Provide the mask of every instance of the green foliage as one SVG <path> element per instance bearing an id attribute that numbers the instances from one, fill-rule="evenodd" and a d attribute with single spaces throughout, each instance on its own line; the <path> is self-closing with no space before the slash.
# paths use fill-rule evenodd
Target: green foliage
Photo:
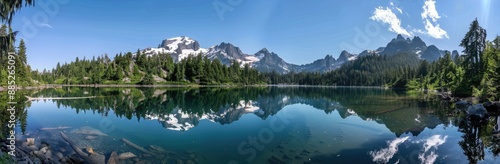
<path id="1" fill-rule="evenodd" d="M 465 57 L 465 61 L 461 64 L 465 70 L 465 76 L 470 78 L 465 78 L 467 86 L 462 86 L 464 91 L 468 91 L 463 93 L 465 95 L 470 95 L 469 92 L 473 88 L 465 88 L 467 87 L 478 86 L 481 81 L 481 77 L 476 76 L 484 72 L 483 68 L 483 52 L 486 46 L 486 30 L 481 27 L 476 19 L 471 22 L 469 30 L 464 37 L 460 44 L 464 49 Z"/>
<path id="2" fill-rule="evenodd" d="M 481 59 L 483 64 L 482 67 L 483 72 L 480 74 L 482 75 L 480 83 L 477 87 L 473 87 L 473 91 L 474 96 L 480 97 L 481 99 L 490 101 L 499 100 L 500 96 L 500 77 L 498 72 L 500 63 L 500 50 L 495 47 L 493 43 L 488 43 L 488 44 L 483 54 Z"/>
<path id="3" fill-rule="evenodd" d="M 419 59 L 416 55 L 410 54 L 397 54 L 392 56 L 379 56 L 373 55 L 360 57 L 356 60 L 344 64 L 338 69 L 324 74 L 315 72 L 313 73 L 308 73 L 302 72 L 298 73 L 292 72 L 288 74 L 282 75 L 277 74 L 276 72 L 266 73 L 265 76 L 269 83 L 274 84 L 289 84 L 312 85 L 326 85 L 349 86 L 380 86 L 401 87 L 405 87 L 406 83 L 413 78 L 414 78 Z"/>
<path id="4" fill-rule="evenodd" d="M 0 77 L 8 77 L 8 66 L 11 66 L 7 63 L 11 60 L 13 60 L 15 68 L 15 84 L 18 86 L 26 86 L 33 85 L 31 75 L 31 68 L 27 63 L 26 52 L 26 48 L 25 44 L 23 40 L 21 40 L 19 46 L 19 50 L 18 48 L 17 52 L 12 44 L 15 39 L 15 35 L 6 25 L 2 25 L 0 29 L 0 41 L 2 42 L 0 54 Z M 8 78 L 0 78 L 0 86 L 6 86 Z M 16 54 L 14 59 L 10 59 L 8 53 L 10 52 L 15 52 Z"/>
<path id="5" fill-rule="evenodd" d="M 27 6 L 34 6 L 35 2 L 35 0 L 4 0 L 0 1 L 0 17 L 2 22 L 6 22 L 10 25 L 12 21 L 13 15 L 14 15 L 16 11 L 20 10 L 22 7 Z"/>
<path id="6" fill-rule="evenodd" d="M 153 85 L 155 82 L 153 75 L 150 73 L 146 74 L 143 79 L 139 84 L 144 85 Z"/>
<path id="7" fill-rule="evenodd" d="M 37 80 L 47 83 L 52 82 L 59 84 L 119 84 L 123 83 L 130 84 L 141 84 L 145 85 L 158 84 L 154 77 L 156 76 L 166 80 L 165 84 L 182 84 L 187 83 L 204 84 L 222 84 L 226 83 L 237 84 L 256 84 L 263 83 L 262 76 L 257 70 L 250 68 L 249 65 L 242 69 L 239 62 L 234 62 L 229 66 L 225 66 L 217 60 L 212 61 L 200 54 L 196 56 L 190 56 L 178 63 L 174 63 L 173 58 L 168 54 L 160 54 L 148 55 L 138 50 L 135 58 L 130 52 L 125 55 L 117 54 L 113 60 L 109 59 L 106 55 L 95 57 L 91 60 L 76 58 L 74 62 L 62 64 L 58 63 L 56 67 L 51 71 L 35 72 Z"/>

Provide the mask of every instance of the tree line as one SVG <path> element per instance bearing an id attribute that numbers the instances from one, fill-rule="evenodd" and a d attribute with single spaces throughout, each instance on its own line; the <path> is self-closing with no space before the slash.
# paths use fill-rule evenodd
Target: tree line
<path id="1" fill-rule="evenodd" d="M 263 83 L 261 75 L 257 70 L 253 69 L 247 64 L 240 68 L 240 62 L 234 61 L 228 66 L 224 65 L 218 60 L 210 60 L 200 54 L 195 56 L 191 55 L 179 62 L 175 63 L 172 57 L 168 54 L 146 54 L 138 50 L 134 55 L 130 52 L 125 54 L 119 53 L 112 59 L 105 55 L 90 59 L 80 59 L 77 57 L 74 62 L 62 64 L 58 63 L 54 69 L 35 73 L 33 76 L 38 79 L 43 83 L 56 84 L 138 84 L 142 85 L 163 84 L 201 84 L 205 85 L 216 84 L 254 84 Z"/>
<path id="2" fill-rule="evenodd" d="M 360 57 L 356 60 L 344 64 L 338 69 L 323 74 L 319 73 L 307 73 L 303 72 L 299 73 L 292 72 L 284 75 L 280 75 L 275 72 L 264 74 L 268 83 L 273 84 L 323 85 L 352 86 L 375 86 L 401 88 L 412 90 L 419 90 L 423 91 L 432 90 L 450 91 L 453 95 L 461 97 L 474 96 L 491 101 L 500 99 L 500 37 L 497 35 L 493 41 L 486 41 L 486 30 L 481 27 L 476 19 L 472 22 L 468 31 L 459 45 L 464 48 L 463 55 L 456 56 L 452 56 L 450 52 L 446 51 L 444 56 L 437 60 L 430 63 L 424 60 L 420 60 L 416 54 L 412 54 L 402 53 L 390 56 L 388 55 L 369 55 Z"/>

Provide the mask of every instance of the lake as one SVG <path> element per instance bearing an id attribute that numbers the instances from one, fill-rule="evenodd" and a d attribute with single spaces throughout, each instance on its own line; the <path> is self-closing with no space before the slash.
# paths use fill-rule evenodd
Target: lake
<path id="1" fill-rule="evenodd" d="M 107 159 L 113 150 L 120 154 L 129 151 L 138 157 L 120 161 L 124 163 L 146 162 L 158 163 L 367 163 L 500 163 L 497 157 L 500 152 L 497 117 L 491 116 L 487 122 L 479 124 L 468 122 L 464 114 L 453 109 L 448 103 L 430 99 L 431 95 L 379 88 L 304 87 L 180 88 L 98 88 L 64 87 L 56 89 L 47 89 L 32 93 L 30 97 L 42 97 L 47 99 L 32 100 L 27 107 L 26 125 L 22 128 L 17 128 L 19 139 L 35 138 L 36 142 L 43 142 L 49 145 L 54 154 L 59 151 L 65 156 L 74 152 L 61 137 L 60 131 L 67 135 L 77 147 L 86 148 L 91 147 L 95 153 L 104 154 Z M 55 97 L 84 97 L 80 99 L 49 99 Z M 125 143 L 124 139 L 131 142 L 146 151 L 135 148 Z"/>

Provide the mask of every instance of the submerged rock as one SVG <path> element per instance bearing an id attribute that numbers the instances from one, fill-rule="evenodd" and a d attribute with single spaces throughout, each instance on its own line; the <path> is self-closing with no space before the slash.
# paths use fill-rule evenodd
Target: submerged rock
<path id="1" fill-rule="evenodd" d="M 85 127 L 82 127 L 78 129 L 72 130 L 71 132 L 76 134 L 93 135 L 102 136 L 106 136 L 108 135 L 99 130 L 88 126 L 83 126 Z"/>
<path id="2" fill-rule="evenodd" d="M 59 161 L 60 160 L 64 158 L 64 157 L 62 153 L 60 152 L 58 152 L 55 154 Z"/>
<path id="3" fill-rule="evenodd" d="M 130 152 L 124 152 L 126 153 L 122 153 L 119 155 L 119 159 L 123 160 L 126 159 L 137 157 L 136 155 Z"/>
<path id="4" fill-rule="evenodd" d="M 39 151 L 45 154 L 47 152 L 49 148 L 47 147 L 42 147 Z"/>
<path id="5" fill-rule="evenodd" d="M 33 145 L 25 147 L 29 150 L 34 151 L 38 150 L 38 147 L 34 146 L 36 145 Z"/>
<path id="6" fill-rule="evenodd" d="M 94 154 L 93 148 L 89 147 L 90 148 L 86 148 L 86 151 L 90 154 Z"/>
<path id="7" fill-rule="evenodd" d="M 109 164 L 119 164 L 119 157 L 116 152 L 117 151 L 113 151 L 110 156 L 107 162 Z"/>
<path id="8" fill-rule="evenodd" d="M 50 160 L 54 159 L 52 155 L 52 151 L 48 150 L 44 155 L 44 156 L 46 159 L 50 159 Z"/>
<path id="9" fill-rule="evenodd" d="M 27 144 L 28 146 L 35 145 L 35 138 L 27 138 Z"/>

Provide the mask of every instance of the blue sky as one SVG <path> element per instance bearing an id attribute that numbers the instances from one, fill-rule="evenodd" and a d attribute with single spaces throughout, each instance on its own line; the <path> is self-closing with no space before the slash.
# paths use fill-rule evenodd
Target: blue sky
<path id="1" fill-rule="evenodd" d="M 337 57 L 344 48 L 354 54 L 366 49 L 375 49 L 386 44 L 399 33 L 411 36 L 419 36 L 428 44 L 435 44 L 439 49 L 460 50 L 459 43 L 467 31 L 471 21 L 477 17 L 481 26 L 486 29 L 490 40 L 500 32 L 498 17 L 493 15 L 500 15 L 500 10 L 492 9 L 500 7 L 500 2 L 491 0 L 357 0 L 344 1 L 324 0 L 258 0 L 143 0 L 139 1 L 125 0 L 38 0 L 35 7 L 24 8 L 14 16 L 13 28 L 20 32 L 18 36 L 25 39 L 28 49 L 28 61 L 34 69 L 51 69 L 59 62 L 69 62 L 77 58 L 89 58 L 107 53 L 110 57 L 120 52 L 135 51 L 139 48 L 156 47 L 165 39 L 180 36 L 188 36 L 198 41 L 205 48 L 225 42 L 231 43 L 241 48 L 244 53 L 253 54 L 263 48 L 275 52 L 287 62 L 297 64 L 306 64 L 330 54 Z"/>

